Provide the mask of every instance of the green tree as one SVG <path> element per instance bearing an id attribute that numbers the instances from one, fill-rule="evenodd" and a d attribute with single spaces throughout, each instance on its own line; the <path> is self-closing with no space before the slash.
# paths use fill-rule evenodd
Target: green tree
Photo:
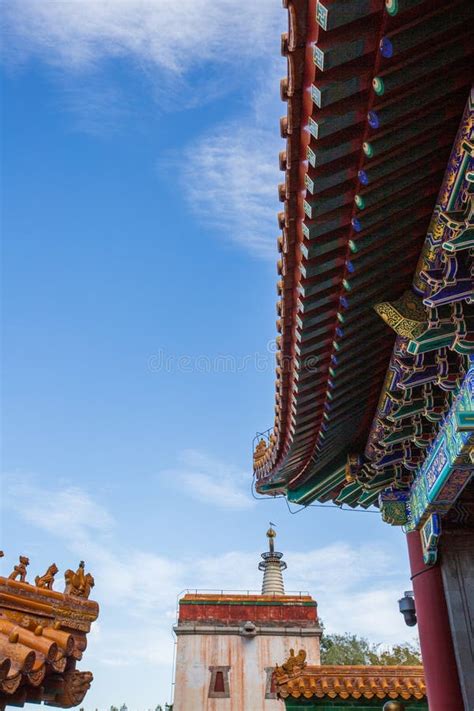
<path id="1" fill-rule="evenodd" d="M 382 651 L 378 652 L 378 662 L 373 662 L 382 665 L 421 665 L 422 662 L 419 648 L 415 644 L 407 643 L 403 643 L 392 647 Z"/>
<path id="2" fill-rule="evenodd" d="M 363 665 L 369 663 L 370 644 L 363 638 L 359 638 L 355 635 L 345 634 L 334 634 L 330 635 L 323 635 L 321 642 L 321 663 L 332 665 Z"/>
<path id="3" fill-rule="evenodd" d="M 321 663 L 328 665 L 416 665 L 422 664 L 419 650 L 415 644 L 405 643 L 382 649 L 380 644 L 372 644 L 365 638 L 347 634 L 341 634 L 323 635 L 321 642 Z"/>

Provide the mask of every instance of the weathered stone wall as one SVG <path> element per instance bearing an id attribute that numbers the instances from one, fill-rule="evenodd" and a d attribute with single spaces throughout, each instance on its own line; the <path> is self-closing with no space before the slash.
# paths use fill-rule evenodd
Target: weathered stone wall
<path id="1" fill-rule="evenodd" d="M 265 697 L 267 685 L 267 669 L 283 662 L 289 657 L 291 647 L 297 652 L 302 648 L 307 652 L 307 658 L 314 664 L 320 664 L 319 636 L 300 636 L 295 629 L 294 634 L 259 634 L 249 638 L 236 634 L 190 634 L 178 635 L 174 711 L 189 711 L 193 709 L 201 711 L 283 711 L 283 701 Z M 229 667 L 229 698 L 208 698 L 211 676 L 210 667 Z"/>

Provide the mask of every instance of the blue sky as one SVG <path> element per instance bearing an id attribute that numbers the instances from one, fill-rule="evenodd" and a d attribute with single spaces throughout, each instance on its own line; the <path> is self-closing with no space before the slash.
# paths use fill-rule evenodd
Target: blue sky
<path id="1" fill-rule="evenodd" d="M 30 555 L 31 579 L 54 560 L 62 571 L 84 558 L 96 581 L 94 595 L 102 608 L 81 668 L 93 670 L 96 679 L 84 705 L 89 710 L 126 702 L 130 709 L 148 709 L 169 699 L 176 596 L 185 588 L 256 588 L 261 584 L 257 564 L 269 518 L 278 524 L 279 545 L 288 560 L 287 588 L 309 590 L 317 600 L 328 631 L 352 631 L 385 643 L 413 638 L 398 614 L 396 600 L 410 586 L 403 534 L 381 523 L 378 515 L 312 508 L 292 516 L 283 501 L 255 501 L 250 494 L 252 437 L 273 423 L 277 199 L 279 135 L 279 79 L 287 70 L 278 53 L 286 17 L 277 0 L 261 0 L 258 14 L 237 0 L 165 2 L 158 0 L 70 1 L 5 0 L 2 25 L 3 279 L 3 395 L 2 572 L 8 573 L 18 554 Z"/>

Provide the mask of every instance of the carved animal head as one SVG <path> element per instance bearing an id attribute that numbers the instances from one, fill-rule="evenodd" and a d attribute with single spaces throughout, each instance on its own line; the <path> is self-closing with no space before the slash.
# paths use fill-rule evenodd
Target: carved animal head
<path id="1" fill-rule="evenodd" d="M 81 703 L 90 686 L 93 679 L 93 676 L 91 672 L 81 672 L 77 670 L 74 670 L 64 675 L 64 680 L 65 682 L 60 695 L 56 700 L 58 706 L 65 708 L 76 706 Z"/>
<path id="2" fill-rule="evenodd" d="M 30 562 L 28 557 L 24 556 L 20 556 L 19 559 L 20 563 L 25 566 L 28 566 Z"/>

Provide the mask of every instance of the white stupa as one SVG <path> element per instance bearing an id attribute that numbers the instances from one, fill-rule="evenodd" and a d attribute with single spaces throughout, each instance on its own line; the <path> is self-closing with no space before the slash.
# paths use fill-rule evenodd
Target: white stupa
<path id="1" fill-rule="evenodd" d="M 259 570 L 264 572 L 262 587 L 262 595 L 285 595 L 283 577 L 282 573 L 287 567 L 286 563 L 282 561 L 283 553 L 274 551 L 274 541 L 276 533 L 271 523 L 266 535 L 269 540 L 269 551 L 261 554 L 263 561 L 259 563 Z"/>

